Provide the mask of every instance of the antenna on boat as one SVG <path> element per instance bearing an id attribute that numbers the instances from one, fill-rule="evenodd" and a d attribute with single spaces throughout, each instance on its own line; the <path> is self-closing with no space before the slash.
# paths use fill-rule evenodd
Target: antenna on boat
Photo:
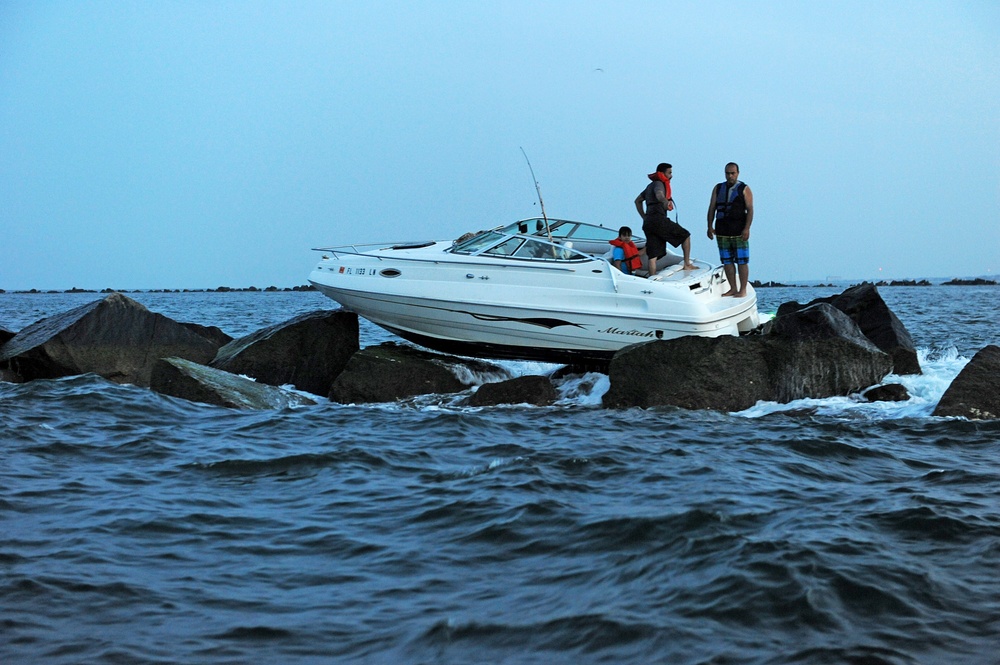
<path id="1" fill-rule="evenodd" d="M 551 243 L 552 238 L 545 210 L 539 183 L 538 183 L 527 155 L 522 146 L 520 149 L 525 158 L 528 165 L 537 194 L 548 239 Z"/>

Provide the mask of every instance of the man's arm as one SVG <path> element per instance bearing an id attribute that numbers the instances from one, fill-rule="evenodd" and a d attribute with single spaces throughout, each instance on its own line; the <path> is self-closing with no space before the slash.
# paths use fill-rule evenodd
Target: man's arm
<path id="1" fill-rule="evenodd" d="M 707 232 L 708 239 L 713 239 L 715 234 L 713 225 L 715 217 L 717 203 L 716 202 L 716 197 L 718 186 L 717 184 L 712 191 L 707 216 L 707 221 L 708 225 Z"/>
<path id="2" fill-rule="evenodd" d="M 645 190 L 636 197 L 635 201 L 635 205 L 640 217 L 644 220 L 645 216 L 643 205 Z"/>
<path id="3" fill-rule="evenodd" d="M 742 239 L 745 241 L 749 240 L 750 236 L 750 229 L 754 214 L 753 197 L 752 192 L 748 186 L 744 188 L 744 197 L 746 205 L 746 223 L 742 235 Z"/>

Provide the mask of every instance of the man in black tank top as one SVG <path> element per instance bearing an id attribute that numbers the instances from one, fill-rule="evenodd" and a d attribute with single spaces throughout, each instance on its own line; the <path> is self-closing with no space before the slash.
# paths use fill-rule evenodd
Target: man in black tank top
<path id="1" fill-rule="evenodd" d="M 726 182 L 717 184 L 712 192 L 707 218 L 708 224 L 707 234 L 709 239 L 716 239 L 720 254 L 720 258 L 730 289 L 721 295 L 725 296 L 745 297 L 747 293 L 749 266 L 749 245 L 750 229 L 754 213 L 752 192 L 749 187 L 738 179 L 740 169 L 736 163 L 730 161 L 725 168 Z"/>

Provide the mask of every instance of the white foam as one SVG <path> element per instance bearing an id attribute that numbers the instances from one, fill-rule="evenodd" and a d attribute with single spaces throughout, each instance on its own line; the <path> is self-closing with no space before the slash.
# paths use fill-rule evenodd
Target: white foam
<path id="1" fill-rule="evenodd" d="M 557 403 L 561 405 L 596 406 L 600 406 L 604 395 L 610 388 L 610 380 L 607 374 L 589 372 L 583 375 L 570 376 L 556 384 L 556 389 L 560 396 Z"/>
<path id="2" fill-rule="evenodd" d="M 820 415 L 841 415 L 874 420 L 886 420 L 910 417 L 929 417 L 949 386 L 969 360 L 959 355 L 955 347 L 941 350 L 918 349 L 918 357 L 923 373 L 919 375 L 888 375 L 883 384 L 902 384 L 910 396 L 909 400 L 898 402 L 869 402 L 859 395 L 818 399 L 803 399 L 784 404 L 773 402 L 760 402 L 755 406 L 735 414 L 750 418 L 756 418 L 776 413 L 803 410 L 808 410 Z"/>

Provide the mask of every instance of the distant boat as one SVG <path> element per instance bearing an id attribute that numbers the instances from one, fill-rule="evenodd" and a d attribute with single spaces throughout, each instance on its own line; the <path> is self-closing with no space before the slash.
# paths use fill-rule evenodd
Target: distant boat
<path id="1" fill-rule="evenodd" d="M 653 278 L 626 275 L 610 264 L 611 240 L 618 237 L 617 230 L 575 221 L 532 218 L 452 241 L 365 244 L 318 248 L 324 255 L 308 279 L 319 290 L 349 310 L 409 341 L 444 352 L 477 357 L 564 362 L 606 361 L 618 350 L 633 343 L 691 335 L 708 336 L 736 335 L 758 327 L 757 297 L 751 286 L 743 298 L 721 297 L 729 287 L 722 268 L 695 260 L 696 270 L 682 270 L 682 258 L 672 252 L 658 261 L 659 271 Z M 641 249 L 644 238 L 632 238 Z"/>

